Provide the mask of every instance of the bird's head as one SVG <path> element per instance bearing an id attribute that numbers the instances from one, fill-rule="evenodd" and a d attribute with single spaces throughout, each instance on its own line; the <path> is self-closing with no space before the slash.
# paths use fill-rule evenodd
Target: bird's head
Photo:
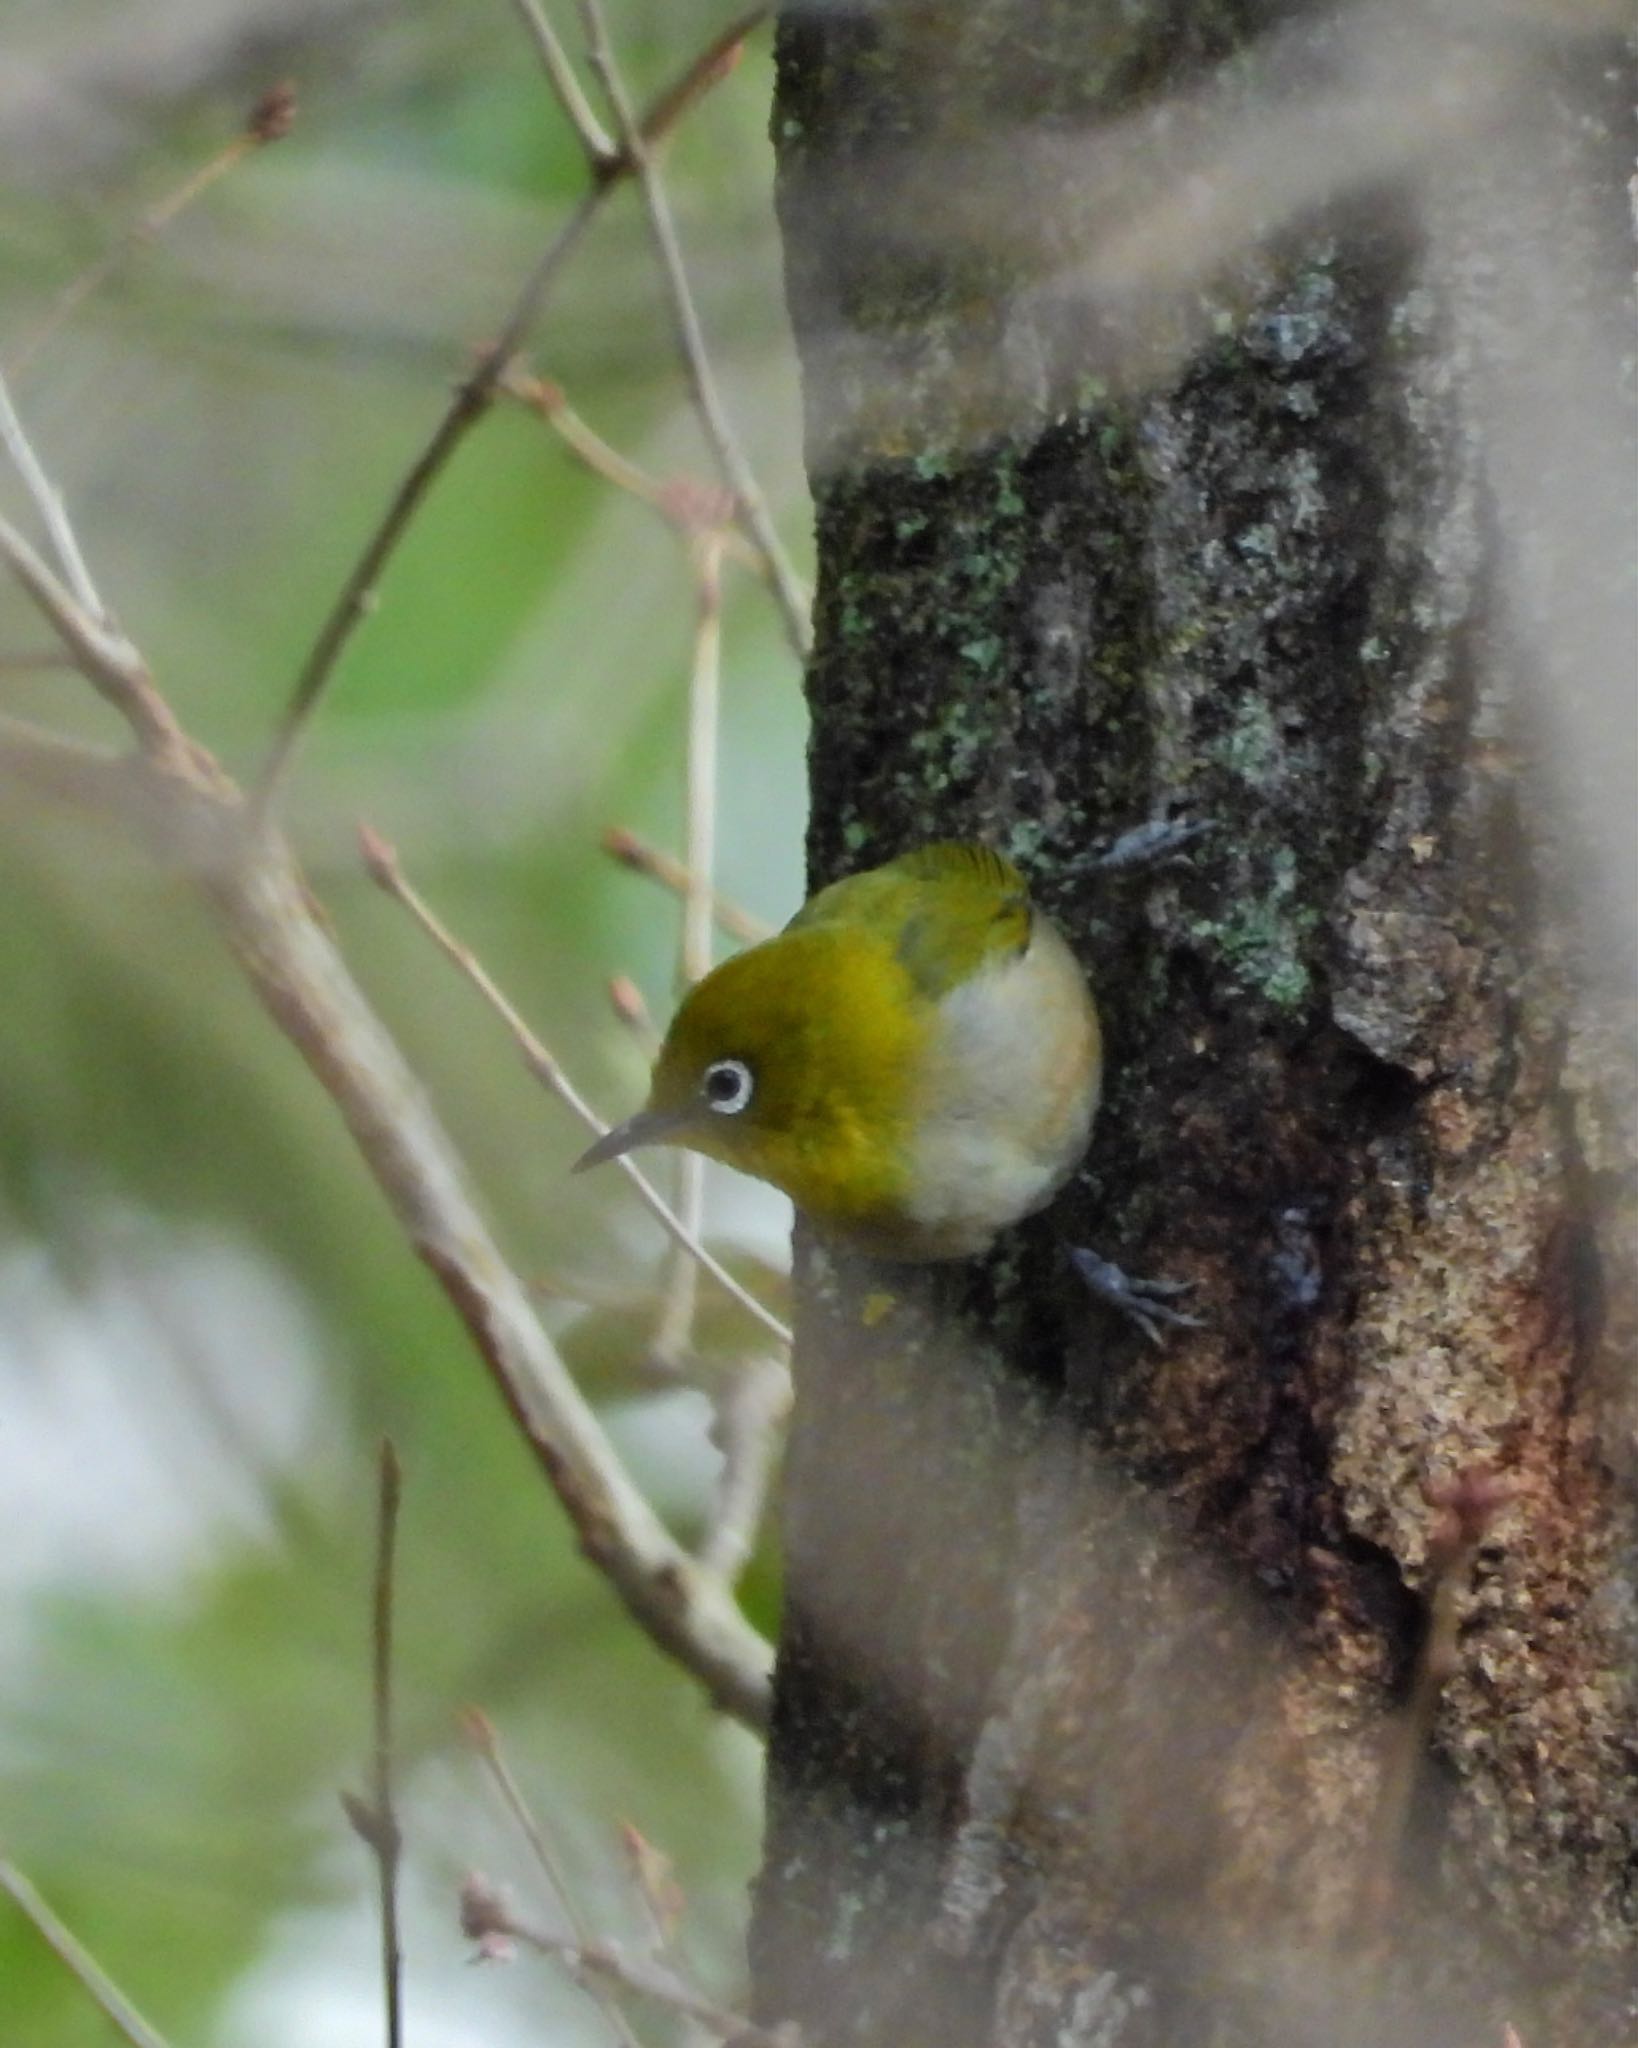
<path id="1" fill-rule="evenodd" d="M 900 1199 L 909 1169 L 909 1137 L 918 1059 L 925 1045 L 932 1005 L 916 987 L 891 946 L 851 927 L 796 927 L 721 964 L 689 991 L 671 1025 L 654 1068 L 647 1104 L 592 1145 L 575 1164 L 578 1172 L 652 1143 L 685 1146 L 774 1184 L 817 1219 L 855 1224 Z"/>

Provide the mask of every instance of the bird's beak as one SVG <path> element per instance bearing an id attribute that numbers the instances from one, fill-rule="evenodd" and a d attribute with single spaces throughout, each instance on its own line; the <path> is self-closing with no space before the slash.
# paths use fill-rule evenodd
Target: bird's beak
<path id="1" fill-rule="evenodd" d="M 690 1111 L 644 1109 L 612 1128 L 587 1149 L 572 1165 L 571 1172 L 579 1173 L 624 1155 L 637 1147 L 671 1142 L 692 1119 Z"/>

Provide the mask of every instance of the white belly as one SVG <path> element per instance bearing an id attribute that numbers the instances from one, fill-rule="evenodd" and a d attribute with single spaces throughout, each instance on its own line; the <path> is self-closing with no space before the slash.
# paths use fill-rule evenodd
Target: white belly
<path id="1" fill-rule="evenodd" d="M 1062 936 L 1038 914 L 1026 953 L 975 976 L 941 1003 L 935 1043 L 921 1079 L 908 1214 L 917 1258 L 956 1258 L 982 1252 L 1000 1230 L 1045 1205 L 1074 1171 L 1085 1152 L 1098 1099 L 1101 1070 L 1098 1020 L 1083 973 Z"/>

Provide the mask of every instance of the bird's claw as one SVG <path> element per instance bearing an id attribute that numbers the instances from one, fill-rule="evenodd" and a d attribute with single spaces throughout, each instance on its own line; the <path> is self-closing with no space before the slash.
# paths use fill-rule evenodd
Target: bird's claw
<path id="1" fill-rule="evenodd" d="M 1091 865 L 1100 873 L 1161 863 L 1216 828 L 1213 819 L 1183 817 L 1151 819 L 1122 833 L 1094 856 Z"/>
<path id="2" fill-rule="evenodd" d="M 1070 1259 L 1088 1288 L 1098 1299 L 1128 1317 L 1157 1346 L 1163 1343 L 1163 1329 L 1203 1328 L 1203 1320 L 1171 1306 L 1171 1301 L 1192 1289 L 1193 1281 L 1128 1276 L 1121 1268 L 1085 1247 L 1070 1246 Z"/>

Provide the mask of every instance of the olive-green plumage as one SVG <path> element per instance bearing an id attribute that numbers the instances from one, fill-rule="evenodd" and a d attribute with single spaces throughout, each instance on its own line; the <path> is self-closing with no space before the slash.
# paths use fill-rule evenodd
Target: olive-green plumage
<path id="1" fill-rule="evenodd" d="M 1082 972 L 1055 926 L 1031 906 L 1019 871 L 985 847 L 953 843 L 928 846 L 816 893 L 781 934 L 724 962 L 684 998 L 657 1059 L 647 1107 L 591 1148 L 579 1165 L 592 1165 L 643 1143 L 681 1143 L 779 1186 L 812 1222 L 855 1246 L 894 1258 L 963 1257 L 985 1249 L 999 1230 L 1045 1204 L 1071 1173 L 1084 1151 L 1099 1091 L 1100 1049 L 1096 1012 Z"/>

